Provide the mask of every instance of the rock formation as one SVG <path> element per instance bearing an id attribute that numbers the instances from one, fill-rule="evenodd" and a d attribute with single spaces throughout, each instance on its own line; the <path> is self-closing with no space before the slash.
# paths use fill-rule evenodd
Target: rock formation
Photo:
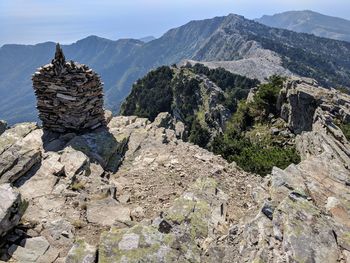
<path id="1" fill-rule="evenodd" d="M 103 88 L 99 76 L 86 66 L 72 61 L 66 62 L 63 51 L 57 43 L 55 57 L 51 63 L 40 68 L 35 73 L 32 78 L 35 92 L 37 99 L 37 108 L 39 111 L 39 117 L 43 124 L 44 129 L 62 133 L 70 131 L 80 132 L 86 130 L 92 130 L 100 126 L 105 125 L 103 106 Z"/>
<path id="2" fill-rule="evenodd" d="M 9 231 L 18 224 L 26 208 L 26 204 L 22 201 L 21 196 L 18 191 L 12 188 L 10 184 L 2 184 L 0 187 L 0 201 L 1 199 L 0 208 L 0 239 Z"/>

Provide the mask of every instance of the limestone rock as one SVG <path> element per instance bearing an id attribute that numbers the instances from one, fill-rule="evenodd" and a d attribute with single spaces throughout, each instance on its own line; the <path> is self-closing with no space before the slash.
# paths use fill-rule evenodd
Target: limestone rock
<path id="1" fill-rule="evenodd" d="M 14 259 L 18 262 L 27 262 L 29 263 L 36 262 L 40 255 L 37 253 L 35 251 L 26 249 L 20 246 L 12 245 L 8 251 L 9 253 L 12 257 Z"/>
<path id="2" fill-rule="evenodd" d="M 321 216 L 321 212 L 310 202 L 296 195 L 296 197 L 290 197 L 284 200 L 279 206 L 275 216 L 276 224 L 280 224 L 281 229 L 280 230 L 283 234 L 283 249 L 289 259 L 294 261 L 305 262 L 311 261 L 318 262 L 336 262 L 339 254 L 336 238 L 333 233 L 333 228 L 326 218 Z M 317 235 L 314 235 L 314 231 L 317 231 Z"/>
<path id="3" fill-rule="evenodd" d="M 113 113 L 110 111 L 108 110 L 103 111 L 105 112 L 104 115 L 105 115 L 105 119 L 107 124 L 111 121 L 113 117 Z"/>
<path id="4" fill-rule="evenodd" d="M 41 151 L 42 145 L 41 138 L 42 132 L 38 130 L 36 124 L 32 123 L 22 123 L 24 124 L 19 124 L 10 129 L 6 130 L 0 137 L 0 183 L 14 182 L 24 175 L 34 166 L 40 162 L 41 158 Z"/>
<path id="5" fill-rule="evenodd" d="M 17 260 L 19 262 L 42 262 L 43 257 L 49 249 L 50 245 L 46 239 L 42 237 L 36 237 L 32 238 L 24 239 L 23 246 L 19 246 L 13 245 L 9 248 L 9 253 L 12 257 L 12 258 Z"/>
<path id="6" fill-rule="evenodd" d="M 65 173 L 69 178 L 71 178 L 76 175 L 80 173 L 86 173 L 88 169 L 89 164 L 89 160 L 88 158 L 83 152 L 75 150 L 71 147 L 67 147 L 63 152 L 60 158 L 60 162 L 63 164 Z"/>
<path id="7" fill-rule="evenodd" d="M 115 172 L 120 165 L 123 159 L 128 139 L 126 138 L 118 139 L 112 134 L 106 130 L 102 130 L 94 133 L 89 133 L 76 137 L 70 141 L 69 145 L 76 150 L 81 152 L 88 156 L 91 161 L 95 161 L 99 163 L 105 170 Z"/>
<path id="8" fill-rule="evenodd" d="M 24 213 L 27 206 L 26 202 L 21 199 L 21 196 L 18 191 L 11 187 L 10 184 L 2 184 L 0 187 L 0 201 L 1 199 L 0 206 L 0 237 L 4 236 L 9 231 L 16 226 Z"/>
<path id="9" fill-rule="evenodd" d="M 97 252 L 96 247 L 92 246 L 88 244 L 83 240 L 80 240 L 76 241 L 71 249 L 68 254 L 65 262 L 68 263 L 95 263 L 96 261 L 96 256 Z"/>
<path id="10" fill-rule="evenodd" d="M 35 238 L 30 238 L 25 240 L 24 243 L 24 248 L 27 249 L 34 251 L 39 254 L 42 255 L 47 251 L 50 245 L 46 239 L 42 237 L 33 237 Z"/>
<path id="11" fill-rule="evenodd" d="M 25 177 L 18 181 L 17 185 L 20 185 L 20 191 L 23 197 L 27 200 L 49 195 L 53 190 L 54 187 L 57 183 L 59 179 L 58 176 L 64 174 L 64 168 L 63 164 L 58 161 L 60 157 L 57 153 L 52 153 L 45 159 L 43 159 L 40 167 L 35 173 L 35 177 L 29 174 L 29 178 Z"/>
<path id="12" fill-rule="evenodd" d="M 27 136 L 27 135 L 39 127 L 34 123 L 22 123 L 14 126 L 10 129 L 6 130 L 0 137 L 0 154 L 1 154 L 13 145 L 13 144 Z"/>
<path id="13" fill-rule="evenodd" d="M 28 148 L 22 149 L 16 145 L 7 150 L 1 155 L 2 159 L 0 161 L 0 183 L 5 183 L 9 182 L 12 183 L 19 179 L 20 177 L 24 175 L 36 164 L 40 162 L 41 157 L 41 153 L 39 149 L 33 149 Z"/>

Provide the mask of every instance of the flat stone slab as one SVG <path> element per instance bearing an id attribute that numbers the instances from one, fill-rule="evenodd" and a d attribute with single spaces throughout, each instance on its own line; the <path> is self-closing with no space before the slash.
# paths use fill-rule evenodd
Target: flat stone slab
<path id="1" fill-rule="evenodd" d="M 130 215 L 130 209 L 121 205 L 115 200 L 111 198 L 105 198 L 107 199 L 98 200 L 88 203 L 87 208 L 87 220 L 91 223 L 93 223 L 105 226 L 111 226 L 115 222 L 126 222 L 131 220 Z"/>

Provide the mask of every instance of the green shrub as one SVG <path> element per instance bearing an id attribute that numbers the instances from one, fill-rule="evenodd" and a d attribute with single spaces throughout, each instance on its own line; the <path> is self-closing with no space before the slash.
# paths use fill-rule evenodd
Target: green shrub
<path id="1" fill-rule="evenodd" d="M 251 106 L 258 110 L 259 110 L 259 114 L 260 118 L 262 118 L 266 117 L 271 113 L 275 115 L 277 112 L 276 106 L 278 97 L 281 89 L 282 89 L 283 85 L 284 78 L 283 78 L 279 76 L 271 76 L 268 83 L 260 85 L 258 91 L 255 95 L 254 97 L 254 101 Z"/>
<path id="2" fill-rule="evenodd" d="M 246 171 L 256 173 L 264 176 L 271 172 L 272 168 L 275 166 L 283 169 L 292 163 L 300 163 L 300 157 L 294 147 L 288 147 L 284 148 L 275 146 L 256 144 L 252 143 L 247 139 L 236 133 L 236 135 L 232 134 L 228 135 L 227 134 L 216 137 L 212 144 L 212 151 L 216 154 L 220 154 L 230 162 L 234 161 L 242 168 Z"/>
<path id="3" fill-rule="evenodd" d="M 242 150 L 240 155 L 234 157 L 234 161 L 241 167 L 245 170 L 251 172 L 256 173 L 261 175 L 265 175 L 269 174 L 274 166 L 284 169 L 292 163 L 300 163 L 300 157 L 296 151 L 294 147 L 290 147 L 284 148 L 274 146 L 264 147 L 257 144 L 253 144 L 249 147 L 247 147 Z"/>
<path id="4" fill-rule="evenodd" d="M 254 112 L 253 106 L 251 103 L 247 103 L 244 99 L 238 103 L 238 107 L 236 112 L 233 116 L 231 121 L 227 124 L 227 133 L 238 132 L 242 132 L 246 130 L 251 127 L 254 123 L 254 116 L 253 112 Z"/>
<path id="5" fill-rule="evenodd" d="M 209 132 L 205 127 L 204 129 L 196 119 L 192 124 L 192 126 L 190 132 L 189 141 L 201 147 L 205 148 L 208 144 L 211 137 Z"/>

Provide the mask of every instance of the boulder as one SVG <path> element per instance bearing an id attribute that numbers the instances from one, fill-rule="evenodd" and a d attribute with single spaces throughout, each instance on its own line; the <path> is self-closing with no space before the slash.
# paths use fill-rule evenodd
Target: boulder
<path id="1" fill-rule="evenodd" d="M 174 250 L 171 246 L 174 241 L 174 235 L 160 233 L 155 227 L 138 225 L 129 229 L 122 229 L 112 228 L 109 232 L 105 232 L 101 235 L 99 249 L 98 262 L 127 262 L 131 263 L 144 262 L 162 262 L 166 263 L 171 262 L 176 262 L 180 255 L 178 251 Z"/>
<path id="2" fill-rule="evenodd" d="M 30 133 L 38 128 L 37 124 L 35 123 L 19 123 L 21 124 L 17 124 L 10 129 L 7 129 L 0 137 L 0 155 L 10 147 L 17 142 L 21 140 L 25 137 Z"/>
<path id="3" fill-rule="evenodd" d="M 311 202 L 297 195 L 291 196 L 287 198 L 279 205 L 278 209 L 274 215 L 274 220 L 278 221 L 275 224 L 280 226 L 280 232 L 283 233 L 283 241 L 282 243 L 284 252 L 291 261 L 302 262 L 323 262 L 336 263 L 339 254 L 336 237 L 333 232 L 333 228 L 327 218 L 321 216 L 321 211 L 314 206 Z"/>
<path id="4" fill-rule="evenodd" d="M 109 110 L 105 110 L 104 113 L 106 124 L 108 124 L 111 120 L 113 117 L 113 113 L 110 111 Z"/>
<path id="5" fill-rule="evenodd" d="M 18 261 L 19 262 L 42 262 L 42 259 L 45 259 L 44 255 L 48 250 L 50 246 L 50 245 L 47 240 L 43 237 L 36 237 L 32 238 L 28 238 L 22 241 L 23 245 L 21 246 L 13 245 L 9 248 L 8 252 L 12 257 L 14 259 Z M 46 258 L 49 259 L 49 257 Z M 48 261 L 51 262 L 53 261 Z"/>
<path id="6" fill-rule="evenodd" d="M 78 150 L 76 150 L 71 147 L 66 147 L 68 148 L 65 148 L 60 158 L 60 162 L 63 164 L 65 173 L 68 178 L 72 178 L 76 175 L 80 173 L 85 174 L 89 172 L 89 158 L 82 152 Z"/>
<path id="7" fill-rule="evenodd" d="M 0 183 L 14 182 L 29 172 L 36 164 L 40 163 L 41 157 L 42 142 L 41 137 L 43 133 L 42 130 L 37 129 L 36 124 L 30 123 L 22 123 L 24 124 L 19 124 L 10 129 L 6 130 L 0 137 Z"/>
<path id="8" fill-rule="evenodd" d="M 128 138 L 123 138 L 119 140 L 112 134 L 107 130 L 103 130 L 98 132 L 93 133 L 89 133 L 79 136 L 77 136 L 70 141 L 69 145 L 76 150 L 82 152 L 89 157 L 91 162 L 94 161 L 98 162 L 106 171 L 116 172 L 122 161 L 125 153 L 128 140 Z"/>
<path id="9" fill-rule="evenodd" d="M 41 255 L 43 255 L 48 249 L 50 245 L 47 240 L 43 237 L 40 236 L 40 237 L 29 238 L 24 240 L 24 248 L 27 249 L 32 250 L 37 253 Z"/>
<path id="10" fill-rule="evenodd" d="M 40 234 L 46 238 L 53 247 L 59 248 L 59 256 L 62 257 L 66 256 L 68 252 L 72 246 L 74 242 L 74 236 L 75 230 L 71 223 L 66 220 L 63 218 L 59 218 L 55 220 L 51 220 L 48 222 L 43 224 L 43 229 L 41 233 Z"/>
<path id="11" fill-rule="evenodd" d="M 28 147 L 22 148 L 17 145 L 11 147 L 1 155 L 0 164 L 0 183 L 14 182 L 26 174 L 33 166 L 41 161 L 41 153 L 40 149 L 32 149 Z"/>
<path id="12" fill-rule="evenodd" d="M 40 167 L 34 174 L 29 176 L 29 178 L 24 177 L 23 180 L 21 178 L 16 185 L 20 185 L 19 189 L 23 197 L 28 200 L 44 196 L 48 196 L 52 191 L 54 187 L 57 183 L 60 175 L 64 174 L 64 168 L 63 164 L 59 162 L 60 157 L 59 154 L 52 152 L 44 159 L 43 159 Z"/>
<path id="13" fill-rule="evenodd" d="M 164 113 L 159 113 L 155 119 L 153 123 L 154 126 L 159 128 L 174 129 L 174 120 L 172 116 L 167 112 L 162 112 Z"/>
<path id="14" fill-rule="evenodd" d="M 13 228 L 18 224 L 27 207 L 27 202 L 23 201 L 19 192 L 13 188 L 12 188 L 10 184 L 2 184 L 0 187 L 0 201 L 1 199 L 0 206 L 0 237 L 3 237 L 5 235 Z"/>

